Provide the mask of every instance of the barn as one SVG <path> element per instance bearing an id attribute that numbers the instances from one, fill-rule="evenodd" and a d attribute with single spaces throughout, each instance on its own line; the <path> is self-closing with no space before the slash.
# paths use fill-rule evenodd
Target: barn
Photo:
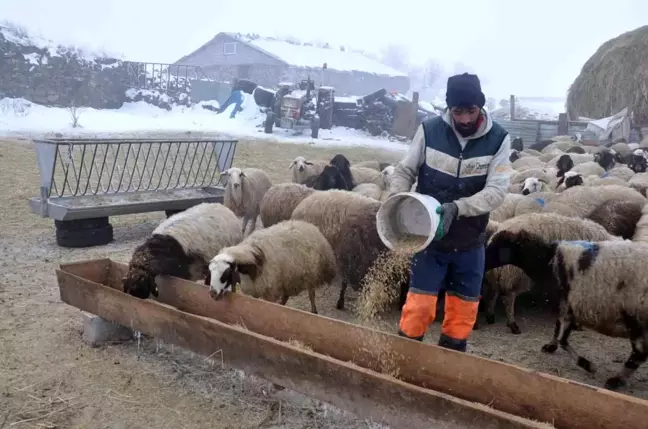
<path id="1" fill-rule="evenodd" d="M 335 87 L 336 95 L 363 95 L 382 89 L 404 93 L 408 91 L 410 83 L 407 74 L 394 69 L 364 55 L 341 47 L 322 46 L 255 35 L 221 32 L 208 42 L 193 52 L 176 61 L 174 65 L 200 66 L 207 76 L 217 81 L 229 81 L 235 78 L 251 80 L 262 86 L 274 87 L 281 82 L 297 82 L 310 76 L 317 86 L 322 85 Z"/>

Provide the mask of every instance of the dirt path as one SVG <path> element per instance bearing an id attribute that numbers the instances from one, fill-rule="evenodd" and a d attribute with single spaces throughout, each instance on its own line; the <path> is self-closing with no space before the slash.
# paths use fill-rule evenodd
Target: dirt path
<path id="1" fill-rule="evenodd" d="M 33 147 L 26 143 L 0 141 L 0 254 L 0 427 L 23 428 L 353 428 L 373 427 L 369 423 L 306 399 L 274 393 L 267 383 L 244 376 L 239 372 L 221 368 L 218 359 L 210 360 L 153 340 L 91 348 L 81 342 L 81 320 L 79 311 L 59 301 L 54 269 L 59 263 L 102 257 L 127 262 L 133 250 L 164 217 L 161 213 L 110 218 L 115 230 L 115 241 L 111 245 L 85 249 L 66 249 L 55 246 L 53 222 L 30 213 L 26 200 L 38 192 L 39 180 Z M 553 323 L 552 315 L 536 315 L 519 308 L 519 323 L 523 333 L 517 337 L 509 333 L 500 316 L 496 325 L 485 325 L 473 335 L 470 348 L 471 353 L 598 385 L 614 372 L 628 356 L 629 346 L 626 340 L 611 339 L 589 332 L 576 332 L 572 344 L 598 364 L 600 372 L 592 377 L 576 368 L 565 352 L 549 356 L 540 353 L 540 347 L 551 335 Z M 395 161 L 399 154 L 370 149 L 316 148 L 306 145 L 246 141 L 238 144 L 235 166 L 257 166 L 266 170 L 275 182 L 289 180 L 288 163 L 297 155 L 326 159 L 339 152 L 345 153 L 352 162 L 378 158 L 384 161 Z M 347 311 L 335 310 L 338 290 L 329 287 L 318 291 L 318 308 L 322 314 L 355 322 L 352 310 L 357 295 L 351 291 L 347 294 Z M 648 398 L 648 366 L 638 371 L 626 393 Z M 380 327 L 395 333 L 398 314 L 390 314 Z M 288 305 L 308 309 L 308 298 L 301 296 L 289 300 Z M 436 322 L 426 340 L 434 343 L 438 337 L 439 326 Z"/>

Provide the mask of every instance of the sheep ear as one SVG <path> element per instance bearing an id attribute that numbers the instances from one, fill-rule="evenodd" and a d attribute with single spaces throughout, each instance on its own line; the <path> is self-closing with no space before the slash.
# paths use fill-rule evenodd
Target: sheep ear
<path id="1" fill-rule="evenodd" d="M 230 169 L 228 169 L 220 173 L 221 178 L 223 176 L 228 176 L 230 172 Z"/>
<path id="2" fill-rule="evenodd" d="M 291 169 L 296 163 L 296 162 L 294 159 L 290 164 L 288 168 L 289 169 Z"/>
<path id="3" fill-rule="evenodd" d="M 257 247 L 252 247 L 252 255 L 254 258 L 254 263 L 238 264 L 238 272 L 242 274 L 247 275 L 254 281 L 260 274 L 264 264 L 266 260 L 265 256 L 262 250 Z"/>
<path id="4" fill-rule="evenodd" d="M 544 179 L 539 178 L 538 181 L 543 183 L 545 184 L 549 183 Z"/>
<path id="5" fill-rule="evenodd" d="M 565 176 L 562 176 L 559 180 L 557 184 L 556 188 L 560 187 L 563 182 L 564 182 L 565 178 Z"/>
<path id="6" fill-rule="evenodd" d="M 241 170 L 240 177 L 247 177 L 245 173 L 242 171 Z"/>
<path id="7" fill-rule="evenodd" d="M 308 161 L 304 161 L 305 164 L 308 165 L 313 165 L 313 162 Z"/>

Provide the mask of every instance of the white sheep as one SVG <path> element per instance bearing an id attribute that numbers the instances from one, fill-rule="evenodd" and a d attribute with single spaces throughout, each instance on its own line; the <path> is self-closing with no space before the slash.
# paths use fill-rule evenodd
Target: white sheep
<path id="1" fill-rule="evenodd" d="M 243 217 L 242 228 L 242 232 L 245 237 L 247 226 L 251 221 L 251 226 L 250 231 L 254 231 L 256 226 L 257 217 L 259 216 L 261 200 L 272 185 L 270 178 L 263 170 L 255 168 L 246 168 L 242 169 L 233 167 L 221 173 L 221 176 L 228 176 L 227 183 L 225 189 L 224 204 L 234 212 L 238 217 Z"/>
<path id="2" fill-rule="evenodd" d="M 379 171 L 383 171 L 386 167 L 390 166 L 390 163 L 378 162 L 380 161 L 375 160 L 371 160 L 369 161 L 364 161 L 357 163 L 353 164 L 353 166 L 360 167 L 370 168 Z"/>
<path id="3" fill-rule="evenodd" d="M 509 235 L 522 235 L 526 233 L 533 233 L 540 237 L 546 242 L 551 242 L 555 240 L 574 239 L 605 240 L 621 240 L 607 232 L 604 227 L 590 220 L 564 216 L 553 213 L 526 213 L 500 223 L 496 232 L 491 236 L 488 246 L 495 241 L 500 234 Z M 486 301 L 486 315 L 488 324 L 494 323 L 494 311 L 497 300 L 500 294 L 505 305 L 508 326 L 514 334 L 522 333 L 515 320 L 514 309 L 516 297 L 520 294 L 531 290 L 533 283 L 523 271 L 517 267 L 510 265 L 506 265 L 485 271 L 484 279 L 487 286 Z"/>
<path id="4" fill-rule="evenodd" d="M 517 205 L 521 200 L 525 198 L 523 195 L 519 194 L 507 193 L 502 204 L 498 208 L 494 210 L 490 213 L 490 219 L 497 222 L 502 222 L 515 216 L 515 212 Z"/>
<path id="5" fill-rule="evenodd" d="M 373 183 L 361 183 L 353 188 L 352 191 L 360 194 L 365 196 L 379 201 L 382 200 L 383 190 L 381 187 Z"/>
<path id="6" fill-rule="evenodd" d="M 619 372 L 605 381 L 605 388 L 614 390 L 626 384 L 627 380 L 648 357 L 648 304 L 644 298 L 648 295 L 648 286 L 645 279 L 646 273 L 637 266 L 637 261 L 648 260 L 648 244 L 629 241 L 563 241 L 556 243 L 548 243 L 536 234 L 499 234 L 493 237 L 486 251 L 486 269 L 512 264 L 520 268 L 537 283 L 555 284 L 562 292 L 559 315 L 552 340 L 541 348 L 543 352 L 553 353 L 560 347 L 569 353 L 578 366 L 591 373 L 596 372 L 592 362 L 578 353 L 569 342 L 569 336 L 577 325 L 591 329 L 603 335 L 630 339 L 632 352 Z"/>
<path id="7" fill-rule="evenodd" d="M 642 204 L 646 202 L 646 198 L 637 191 L 631 188 L 615 185 L 606 185 L 598 187 L 577 186 L 566 189 L 556 198 L 552 201 L 546 204 L 543 211 L 557 213 L 568 216 L 585 217 L 606 200 L 615 199 L 623 199 L 629 201 L 634 201 Z"/>
<path id="8" fill-rule="evenodd" d="M 559 195 L 553 192 L 548 191 L 544 192 L 535 192 L 527 195 L 516 204 L 513 218 L 528 213 L 542 212 L 545 205 L 555 199 Z"/>
<path id="9" fill-rule="evenodd" d="M 383 189 L 388 190 L 391 184 L 392 177 L 396 168 L 392 165 L 389 165 L 383 169 L 381 173 L 383 181 L 383 185 L 384 183 Z"/>
<path id="10" fill-rule="evenodd" d="M 136 248 L 129 263 L 128 271 L 123 280 L 123 291 L 144 300 L 151 294 L 157 297 L 156 275 L 173 276 L 193 281 L 204 278 L 207 272 L 208 263 L 222 248 L 236 244 L 242 240 L 241 222 L 231 210 L 219 203 L 201 203 L 169 217 L 159 224 L 148 239 Z"/>
<path id="11" fill-rule="evenodd" d="M 530 177 L 525 179 L 521 186 L 521 192 L 523 195 L 527 195 L 531 193 L 538 192 L 550 192 L 551 190 L 545 180 L 539 179 L 535 177 Z"/>
<path id="12" fill-rule="evenodd" d="M 301 201 L 316 191 L 302 184 L 294 183 L 280 183 L 272 186 L 263 197 L 260 204 L 260 216 L 262 224 L 266 228 L 282 221 L 290 219 L 293 211 Z"/>
<path id="13" fill-rule="evenodd" d="M 302 156 L 298 156 L 289 164 L 289 169 L 292 169 L 292 182 L 303 184 L 311 177 L 315 177 L 321 173 L 326 163 L 321 161 L 311 161 Z"/>
<path id="14" fill-rule="evenodd" d="M 373 183 L 379 186 L 384 189 L 384 184 L 383 177 L 380 171 L 371 168 L 363 167 L 351 166 L 350 170 L 353 180 L 354 185 L 358 185 L 364 183 Z"/>
<path id="15" fill-rule="evenodd" d="M 522 171 L 526 169 L 533 168 L 543 168 L 545 163 L 536 157 L 522 157 L 510 164 L 512 168 L 517 171 Z"/>
<path id="16" fill-rule="evenodd" d="M 583 176 L 595 175 L 600 177 L 602 175 L 606 172 L 598 163 L 593 161 L 588 161 L 590 162 L 585 162 L 575 165 L 570 171 L 575 173 L 579 173 Z"/>
<path id="17" fill-rule="evenodd" d="M 618 165 L 601 175 L 601 178 L 612 177 L 619 178 L 627 182 L 635 175 L 635 172 L 629 168 L 625 165 Z"/>
<path id="18" fill-rule="evenodd" d="M 635 189 L 643 195 L 645 196 L 648 188 L 648 172 L 644 173 L 638 173 L 633 176 L 628 182 L 629 186 L 634 189 Z"/>
<path id="19" fill-rule="evenodd" d="M 285 305 L 289 297 L 297 295 L 304 290 L 308 291 L 311 308 L 311 312 L 317 314 L 315 299 L 315 289 L 334 280 L 337 270 L 334 253 L 329 243 L 316 226 L 306 222 L 294 220 L 288 220 L 254 232 L 237 245 L 222 249 L 209 263 L 210 278 L 209 276 L 210 293 L 214 299 L 219 299 L 226 291 L 234 291 L 238 282 L 244 294 Z"/>

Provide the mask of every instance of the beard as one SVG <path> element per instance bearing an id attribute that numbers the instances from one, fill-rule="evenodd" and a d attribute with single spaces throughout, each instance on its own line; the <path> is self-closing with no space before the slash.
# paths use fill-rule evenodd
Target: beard
<path id="1" fill-rule="evenodd" d="M 463 137 L 467 137 L 472 135 L 476 133 L 479 127 L 478 125 L 479 119 L 478 119 L 473 122 L 465 124 L 455 122 L 455 128 L 458 134 L 459 134 Z"/>

